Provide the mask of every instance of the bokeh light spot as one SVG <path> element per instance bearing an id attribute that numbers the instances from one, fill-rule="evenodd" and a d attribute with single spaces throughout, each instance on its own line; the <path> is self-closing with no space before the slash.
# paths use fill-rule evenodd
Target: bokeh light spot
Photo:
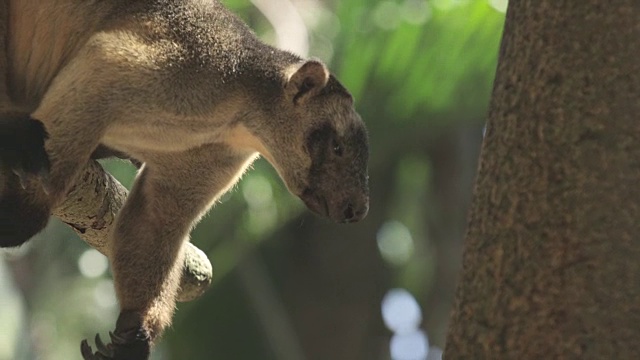
<path id="1" fill-rule="evenodd" d="M 413 25 L 421 25 L 425 23 L 430 19 L 432 15 L 432 11 L 427 1 L 421 0 L 407 0 L 402 4 L 401 11 L 402 16 L 405 21 Z"/>
<path id="2" fill-rule="evenodd" d="M 373 12 L 373 20 L 376 25 L 380 28 L 387 30 L 391 30 L 396 28 L 399 24 L 401 19 L 401 12 L 400 5 L 395 2 L 391 1 L 384 1 L 379 3 L 376 7 Z"/>
<path id="3" fill-rule="evenodd" d="M 250 232 L 255 235 L 259 235 L 272 229 L 277 225 L 278 215 L 278 210 L 274 203 L 267 207 L 261 208 L 259 210 L 251 208 L 248 213 L 247 223 L 247 227 Z"/>
<path id="4" fill-rule="evenodd" d="M 490 6 L 491 6 L 499 12 L 504 13 L 506 12 L 508 4 L 508 0 L 489 0 L 489 2 Z"/>
<path id="5" fill-rule="evenodd" d="M 273 201 L 273 190 L 271 184 L 264 176 L 258 175 L 248 176 L 243 182 L 242 191 L 245 200 L 252 210 L 260 210 L 270 206 Z"/>
<path id="6" fill-rule="evenodd" d="M 113 282 L 108 279 L 104 279 L 97 284 L 94 289 L 94 294 L 93 292 L 95 302 L 100 306 L 104 308 L 112 308 L 117 305 L 117 301 Z"/>
<path id="7" fill-rule="evenodd" d="M 108 262 L 107 258 L 95 249 L 88 249 L 81 255 L 78 261 L 78 266 L 80 271 L 83 276 L 90 278 L 94 278 L 102 276 L 106 272 L 108 268 Z"/>
<path id="8" fill-rule="evenodd" d="M 403 289 L 390 289 L 384 297 L 382 303 L 382 314 L 385 325 L 391 330 L 397 333 L 411 332 L 417 329 L 422 320 L 422 314 L 419 305 L 413 295 Z"/>
<path id="9" fill-rule="evenodd" d="M 426 359 L 427 360 L 442 360 L 443 356 L 443 350 L 439 348 L 434 346 L 430 346 L 429 349 Z"/>
<path id="10" fill-rule="evenodd" d="M 391 340 L 390 345 L 391 358 L 394 360 L 426 360 L 429 347 L 427 336 L 422 330 L 416 330 L 406 333 L 395 333 Z"/>
<path id="11" fill-rule="evenodd" d="M 403 224 L 397 221 L 389 221 L 382 225 L 377 234 L 377 244 L 383 258 L 387 261 L 395 265 L 404 265 L 410 258 L 414 251 L 414 245 L 412 236 L 408 228 Z"/>

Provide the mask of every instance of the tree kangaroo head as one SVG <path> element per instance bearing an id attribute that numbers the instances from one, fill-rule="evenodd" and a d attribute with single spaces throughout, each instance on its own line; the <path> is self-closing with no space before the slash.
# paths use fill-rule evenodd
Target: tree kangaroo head
<path id="1" fill-rule="evenodd" d="M 365 125 L 354 109 L 352 96 L 328 71 L 324 64 L 313 59 L 290 67 L 286 75 L 281 98 L 276 101 L 273 122 L 274 126 L 273 135 L 267 146 L 270 153 L 267 157 L 277 169 L 290 191 L 302 199 L 309 209 L 320 215 L 325 216 L 337 222 L 356 222 L 366 217 L 369 206 L 368 171 L 368 139 Z"/>

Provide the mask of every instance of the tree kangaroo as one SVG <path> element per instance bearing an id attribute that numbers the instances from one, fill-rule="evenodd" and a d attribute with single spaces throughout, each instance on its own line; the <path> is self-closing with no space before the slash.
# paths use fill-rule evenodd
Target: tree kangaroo
<path id="1" fill-rule="evenodd" d="M 96 338 L 97 353 L 84 341 L 80 349 L 85 359 L 148 359 L 151 345 L 171 322 L 182 262 L 182 249 L 192 227 L 223 193 L 233 185 L 258 154 L 264 156 L 274 167 L 292 194 L 299 196 L 310 210 L 341 223 L 361 220 L 368 212 L 368 142 L 365 126 L 354 109 L 352 97 L 321 62 L 302 58 L 261 43 L 246 25 L 216 0 L 2 0 L 2 73 L 5 78 L 0 92 L 0 246 L 18 246 L 45 227 L 52 208 L 62 201 L 81 170 L 97 149 L 110 149 L 144 163 L 112 233 L 111 264 L 121 311 L 108 346 Z"/>

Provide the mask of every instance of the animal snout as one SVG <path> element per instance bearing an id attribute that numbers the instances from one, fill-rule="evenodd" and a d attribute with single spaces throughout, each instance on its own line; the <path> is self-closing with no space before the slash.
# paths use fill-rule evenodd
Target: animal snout
<path id="1" fill-rule="evenodd" d="M 368 213 L 369 207 L 368 199 L 361 201 L 357 201 L 351 200 L 346 202 L 344 206 L 343 214 L 343 218 L 345 223 L 350 223 L 359 221 L 363 219 Z"/>

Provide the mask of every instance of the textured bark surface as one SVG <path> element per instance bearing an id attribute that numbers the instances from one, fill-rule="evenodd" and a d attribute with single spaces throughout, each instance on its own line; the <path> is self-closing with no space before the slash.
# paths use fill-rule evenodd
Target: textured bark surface
<path id="1" fill-rule="evenodd" d="M 127 190 L 114 178 L 110 174 L 106 173 L 98 163 L 91 161 L 84 172 L 68 195 L 63 204 L 54 210 L 54 215 L 73 228 L 80 238 L 109 258 L 110 252 L 107 236 L 118 212 L 123 205 L 127 195 Z M 184 268 L 178 301 L 190 301 L 200 296 L 208 287 L 212 281 L 213 273 L 212 267 L 206 255 L 191 243 L 186 243 Z"/>
<path id="2" fill-rule="evenodd" d="M 598 1 L 519 0 L 510 2 L 489 118 L 471 210 L 463 260 L 463 271 L 458 288 L 444 359 L 640 359 L 640 118 L 640 3 L 636 0 Z"/>

